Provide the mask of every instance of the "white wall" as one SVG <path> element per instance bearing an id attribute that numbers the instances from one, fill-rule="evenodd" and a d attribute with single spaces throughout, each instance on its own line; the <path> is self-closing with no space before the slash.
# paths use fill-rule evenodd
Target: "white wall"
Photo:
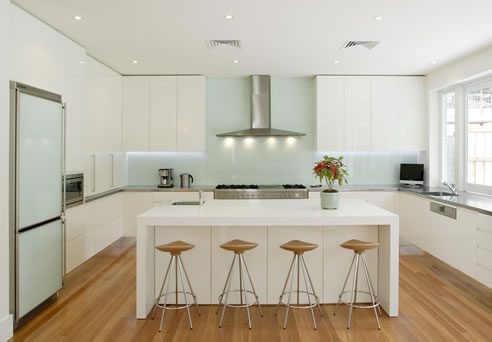
<path id="1" fill-rule="evenodd" d="M 429 126 L 428 168 L 429 172 L 429 186 L 440 186 L 440 141 L 441 137 L 440 130 L 440 113 L 439 90 L 445 89 L 455 85 L 492 74 L 492 46 L 461 59 L 453 63 L 444 66 L 426 75 L 425 79 L 426 89 L 428 96 Z M 462 190 L 463 184 L 459 183 L 459 189 Z M 458 108 L 457 115 L 463 111 Z M 461 103 L 456 104 L 462 107 Z M 459 172 L 463 172 L 460 168 Z"/>
<path id="2" fill-rule="evenodd" d="M 9 36 L 9 0 L 0 0 L 0 45 L 2 49 L 0 53 L 0 341 L 7 341 L 12 335 L 12 318 L 9 313 L 9 247 L 8 228 L 9 224 L 8 219 L 9 183 L 9 92 L 8 61 L 9 57 L 7 48 Z"/>

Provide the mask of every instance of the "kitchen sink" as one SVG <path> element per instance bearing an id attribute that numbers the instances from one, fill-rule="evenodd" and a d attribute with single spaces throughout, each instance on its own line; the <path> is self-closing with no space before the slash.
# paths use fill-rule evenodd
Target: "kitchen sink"
<path id="1" fill-rule="evenodd" d="M 198 201 L 175 201 L 171 202 L 171 205 L 195 205 L 199 206 L 200 204 L 200 202 Z M 203 204 L 206 202 L 204 201 L 201 203 Z"/>
<path id="2" fill-rule="evenodd" d="M 436 191 L 438 192 L 427 191 L 429 192 L 422 192 L 422 194 L 426 195 L 442 197 L 443 196 L 459 196 L 458 194 L 454 194 L 450 192 L 442 192 Z"/>

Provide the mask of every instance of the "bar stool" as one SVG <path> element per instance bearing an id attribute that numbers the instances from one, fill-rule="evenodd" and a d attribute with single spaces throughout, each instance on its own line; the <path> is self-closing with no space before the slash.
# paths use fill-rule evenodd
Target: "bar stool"
<path id="1" fill-rule="evenodd" d="M 314 287 L 303 256 L 305 252 L 316 249 L 318 245 L 297 240 L 293 240 L 279 246 L 283 249 L 294 252 L 294 254 L 288 274 L 281 294 L 279 298 L 279 303 L 275 315 L 276 316 L 281 305 L 286 306 L 286 311 L 283 328 L 286 329 L 287 321 L 290 307 L 298 309 L 310 309 L 314 325 L 315 331 L 317 327 L 313 307 L 317 305 L 321 318 L 323 316 L 319 301 L 319 297 L 316 295 Z M 307 305 L 300 304 L 300 294 L 305 293 L 309 304 Z M 294 278 L 296 265 L 297 263 L 297 290 L 293 291 L 292 288 L 294 282 Z M 300 290 L 300 275 L 302 271 L 306 291 Z M 297 293 L 297 304 L 290 305 L 292 293 Z M 285 294 L 288 294 L 288 300 L 286 304 L 282 302 L 283 298 Z M 289 291 L 285 292 L 287 286 L 290 278 L 290 284 Z M 315 298 L 311 303 L 311 296 Z"/>
<path id="2" fill-rule="evenodd" d="M 161 252 L 167 252 L 171 254 L 171 258 L 165 275 L 159 295 L 156 299 L 154 309 L 152 315 L 152 320 L 154 318 L 157 307 L 162 309 L 159 332 L 161 333 L 164 316 L 167 309 L 177 310 L 186 308 L 188 314 L 190 329 L 193 329 L 189 306 L 195 305 L 200 316 L 200 311 L 198 306 L 196 297 L 194 293 L 184 265 L 181 258 L 181 253 L 195 247 L 194 245 L 181 241 L 175 241 L 167 244 L 157 246 L 156 249 Z M 173 265 L 175 266 L 175 292 L 169 292 L 170 278 L 170 271 Z M 167 306 L 167 299 L 170 294 L 175 294 L 176 307 L 171 307 Z M 178 301 L 178 294 L 183 293 L 185 305 L 179 306 Z M 190 291 L 186 291 L 183 275 L 183 273 L 185 277 Z M 178 276 L 181 281 L 182 289 L 180 292 L 178 288 Z M 187 295 L 192 296 L 193 302 L 188 303 Z M 168 279 L 165 294 L 163 294 L 164 287 L 166 283 Z M 164 297 L 164 303 L 160 304 L 161 297 Z"/>
<path id="3" fill-rule="evenodd" d="M 350 308 L 347 329 L 350 329 L 352 310 L 354 308 L 365 308 L 363 309 L 373 308 L 377 323 L 378 329 L 381 329 L 376 307 L 377 307 L 381 316 L 380 301 L 378 297 L 374 293 L 374 289 L 370 278 L 366 260 L 364 253 L 367 250 L 377 248 L 379 244 L 377 243 L 368 242 L 357 240 L 350 240 L 339 245 L 344 248 L 354 250 L 354 256 L 337 303 L 337 305 L 333 315 L 335 315 L 338 309 L 340 303 L 347 304 Z M 350 291 L 344 291 L 351 271 L 355 260 L 355 268 L 353 278 L 353 283 L 350 303 L 346 303 L 342 300 L 342 296 Z M 361 260 L 369 292 L 365 291 L 361 291 L 357 289 L 358 283 L 359 264 Z M 370 295 L 372 305 L 366 304 L 368 305 L 356 305 L 357 293 L 364 293 Z"/>
<path id="4" fill-rule="evenodd" d="M 223 306 L 219 327 L 222 327 L 223 320 L 226 307 L 239 307 L 241 308 L 246 307 L 248 316 L 249 329 L 251 329 L 251 321 L 249 307 L 257 304 L 262 318 L 263 314 L 258 298 L 258 296 L 255 290 L 244 256 L 245 251 L 256 248 L 259 244 L 236 239 L 220 245 L 221 248 L 234 252 L 234 257 L 222 292 L 219 296 L 219 302 L 216 314 L 218 314 L 222 300 L 225 294 L 225 299 Z M 236 260 L 238 261 L 240 290 L 229 290 L 232 282 L 232 277 Z M 239 292 L 240 296 L 240 304 L 228 304 L 229 292 Z M 247 290 L 244 277 L 245 270 L 251 286 L 251 290 Z M 248 304 L 247 293 L 253 294 L 255 298 L 254 302 Z M 243 302 L 243 293 L 244 295 L 244 305 Z"/>

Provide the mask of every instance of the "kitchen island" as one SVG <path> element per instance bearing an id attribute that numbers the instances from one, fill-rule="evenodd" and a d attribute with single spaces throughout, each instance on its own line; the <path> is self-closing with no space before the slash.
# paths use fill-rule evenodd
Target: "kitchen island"
<path id="1" fill-rule="evenodd" d="M 223 286 L 233 256 L 219 247 L 221 243 L 237 238 L 259 243 L 258 248 L 244 254 L 262 304 L 276 304 L 291 262 L 292 254 L 279 248 L 280 244 L 293 239 L 305 240 L 320 245 L 316 250 L 306 253 L 305 259 L 322 303 L 336 303 L 354 252 L 340 248 L 339 244 L 351 238 L 379 242 L 379 248 L 367 252 L 369 271 L 383 308 L 389 316 L 398 316 L 398 294 L 399 226 L 398 216 L 361 200 L 353 199 L 341 200 L 339 210 L 321 210 L 318 200 L 209 200 L 202 206 L 178 206 L 165 203 L 155 207 L 138 216 L 137 241 L 137 319 L 145 319 L 152 308 L 169 260 L 169 255 L 156 251 L 154 246 L 176 240 L 182 240 L 196 245 L 194 249 L 183 254 L 183 260 L 200 304 L 215 304 Z M 365 285 L 360 281 L 362 291 Z"/>

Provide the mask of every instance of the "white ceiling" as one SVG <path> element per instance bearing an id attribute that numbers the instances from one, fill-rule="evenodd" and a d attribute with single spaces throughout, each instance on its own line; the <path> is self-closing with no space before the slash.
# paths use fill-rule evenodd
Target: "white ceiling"
<path id="1" fill-rule="evenodd" d="M 237 0 L 14 0 L 17 5 L 47 23 L 86 48 L 89 54 L 123 74 L 205 74 L 215 76 L 260 74 L 283 75 L 344 74 L 424 74 L 446 63 L 492 44 L 492 0 Z M 211 39 L 240 39 L 243 45 L 242 49 L 223 48 L 209 51 L 205 42 Z M 373 51 L 360 47 L 342 51 L 341 46 L 348 40 L 382 40 Z M 234 15 L 234 20 L 224 20 L 226 14 Z M 84 17 L 81 21 L 73 20 L 75 14 Z M 384 20 L 376 21 L 374 16 L 383 16 Z M 139 64 L 131 64 L 135 58 Z"/>

